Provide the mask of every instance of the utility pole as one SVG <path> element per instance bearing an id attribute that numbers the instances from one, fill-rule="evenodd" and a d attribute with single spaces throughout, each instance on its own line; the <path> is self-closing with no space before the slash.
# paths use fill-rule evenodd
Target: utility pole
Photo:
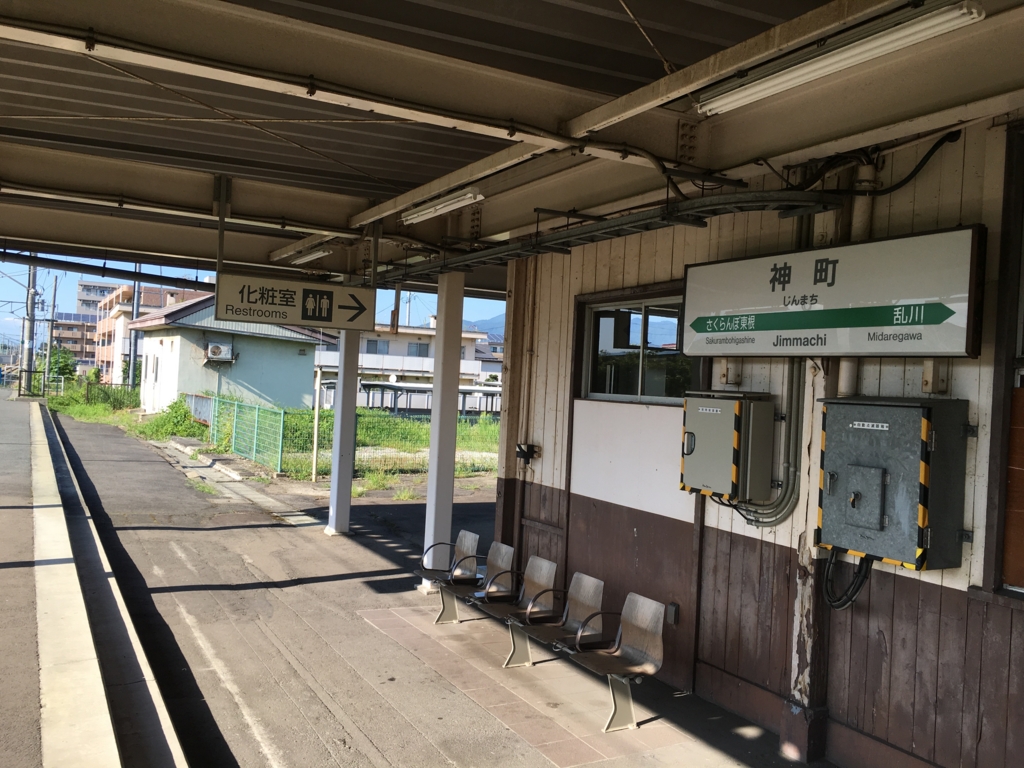
<path id="1" fill-rule="evenodd" d="M 56 274 L 51 273 L 53 275 L 52 298 L 50 308 L 50 317 L 45 368 L 44 383 L 43 381 L 44 392 L 50 381 L 51 365 L 55 321 L 57 280 Z"/>
<path id="2" fill-rule="evenodd" d="M 23 384 L 23 392 L 31 393 L 32 387 L 32 378 L 34 367 L 35 323 L 36 288 L 36 267 L 29 267 L 26 301 L 26 309 L 25 330 L 23 335 L 24 341 L 22 356 Z"/>
<path id="3" fill-rule="evenodd" d="M 130 330 L 130 353 L 127 384 L 129 388 L 134 388 L 136 380 L 136 367 L 138 340 L 138 332 L 134 330 Z M 140 285 L 137 279 L 134 283 L 133 294 L 133 304 L 132 319 L 134 320 L 138 318 L 140 310 Z M 137 274 L 140 270 L 140 265 L 136 263 L 135 268 Z"/>

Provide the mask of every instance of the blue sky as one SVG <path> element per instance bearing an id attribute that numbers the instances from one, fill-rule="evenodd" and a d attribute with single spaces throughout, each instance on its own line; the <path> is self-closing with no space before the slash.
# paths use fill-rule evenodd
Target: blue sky
<path id="1" fill-rule="evenodd" d="M 25 285 L 28 275 L 28 267 L 0 261 L 0 336 L 17 344 L 21 331 L 21 322 L 25 309 Z M 61 312 L 75 312 L 77 280 L 81 278 L 103 280 L 94 276 L 83 276 L 77 273 L 40 269 L 37 273 L 37 288 L 41 290 L 46 303 L 48 317 L 53 281 L 57 279 L 57 309 Z M 470 322 L 488 319 L 505 312 L 505 302 L 466 298 L 464 306 L 464 318 Z M 436 296 L 428 294 L 413 294 L 410 310 L 412 325 L 426 324 L 428 315 L 436 313 Z M 394 302 L 394 290 L 379 290 L 377 298 L 376 322 L 388 323 Z M 145 266 L 144 272 L 196 279 L 196 271 Z M 400 321 L 405 324 L 408 294 L 403 294 Z M 108 266 L 131 270 L 131 264 L 112 263 Z M 198 271 L 199 280 L 213 273 Z M 99 261 L 81 260 L 81 263 L 103 264 Z M 37 328 L 37 338 L 43 333 L 44 325 Z"/>

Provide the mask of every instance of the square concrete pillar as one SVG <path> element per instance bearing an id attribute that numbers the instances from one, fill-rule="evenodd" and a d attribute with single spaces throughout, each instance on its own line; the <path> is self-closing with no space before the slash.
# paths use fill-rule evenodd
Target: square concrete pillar
<path id="1" fill-rule="evenodd" d="M 456 436 L 459 413 L 459 386 L 465 275 L 460 271 L 440 275 L 438 283 L 438 315 L 435 344 L 433 385 L 431 403 L 431 418 L 428 479 L 424 544 L 425 549 L 435 543 L 452 541 L 452 510 L 454 487 Z M 439 547 L 431 551 L 426 565 L 430 568 L 447 567 L 450 555 L 447 547 Z"/>
<path id="2" fill-rule="evenodd" d="M 334 401 L 334 427 L 332 447 L 332 469 L 329 512 L 329 519 L 325 532 L 328 536 L 349 533 L 352 483 L 354 472 L 356 433 L 356 408 L 358 377 L 358 360 L 360 337 L 359 331 L 347 330 L 341 332 L 339 338 L 338 376 Z"/>

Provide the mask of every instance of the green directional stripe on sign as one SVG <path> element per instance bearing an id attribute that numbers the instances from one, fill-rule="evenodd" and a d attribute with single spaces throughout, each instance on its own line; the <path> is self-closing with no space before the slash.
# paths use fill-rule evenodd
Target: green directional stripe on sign
<path id="1" fill-rule="evenodd" d="M 926 303 L 921 304 L 814 310 L 801 310 L 721 316 L 704 316 L 696 318 L 691 324 L 691 328 L 698 333 L 721 333 L 741 331 L 772 331 L 830 329 L 864 327 L 897 327 L 931 325 L 939 325 L 954 315 L 954 310 L 942 303 Z"/>

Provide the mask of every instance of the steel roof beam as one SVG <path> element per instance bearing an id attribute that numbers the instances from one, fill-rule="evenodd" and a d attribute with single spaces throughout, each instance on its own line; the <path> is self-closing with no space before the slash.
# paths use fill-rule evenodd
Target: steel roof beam
<path id="1" fill-rule="evenodd" d="M 836 0 L 831 3 L 771 29 L 759 35 L 561 124 L 558 132 L 568 137 L 582 138 L 675 100 L 709 84 L 778 55 L 905 4 L 905 0 Z M 431 197 L 454 189 L 548 150 L 539 148 L 535 152 L 519 151 L 513 147 L 490 156 L 359 214 L 351 220 L 351 226 L 359 226 Z M 588 154 L 604 159 L 622 160 L 613 153 L 588 150 Z"/>
<path id="2" fill-rule="evenodd" d="M 699 89 L 768 60 L 906 4 L 906 0 L 835 0 L 830 3 L 711 56 L 693 65 L 686 67 L 566 122 L 561 127 L 561 132 L 573 137 L 581 137 L 603 129 L 690 94 Z"/>
<path id="3" fill-rule="evenodd" d="M 216 287 L 212 284 L 181 278 L 97 266 L 66 262 L 27 254 L 10 252 L 4 249 L 0 251 L 0 262 L 6 262 L 28 266 L 33 266 L 58 271 L 72 271 L 77 273 L 95 275 L 108 278 L 154 285 L 159 285 L 191 290 L 211 291 Z"/>
<path id="4" fill-rule="evenodd" d="M 567 145 L 562 137 L 527 135 L 529 125 L 551 135 L 561 121 L 604 103 L 607 96 L 387 42 L 231 3 L 190 0 L 91 0 L 87 5 L 74 0 L 52 0 L 39 4 L 16 4 L 18 18 L 0 18 L 0 38 L 79 54 L 132 70 L 140 66 L 367 112 L 505 140 L 526 141 L 542 146 L 559 147 Z M 627 129 L 634 142 L 655 153 L 668 154 L 675 137 L 666 134 L 676 119 L 665 115 Z M 651 133 L 664 133 L 654 147 L 642 139 Z M 617 141 L 629 140 L 626 132 L 610 137 Z"/>

